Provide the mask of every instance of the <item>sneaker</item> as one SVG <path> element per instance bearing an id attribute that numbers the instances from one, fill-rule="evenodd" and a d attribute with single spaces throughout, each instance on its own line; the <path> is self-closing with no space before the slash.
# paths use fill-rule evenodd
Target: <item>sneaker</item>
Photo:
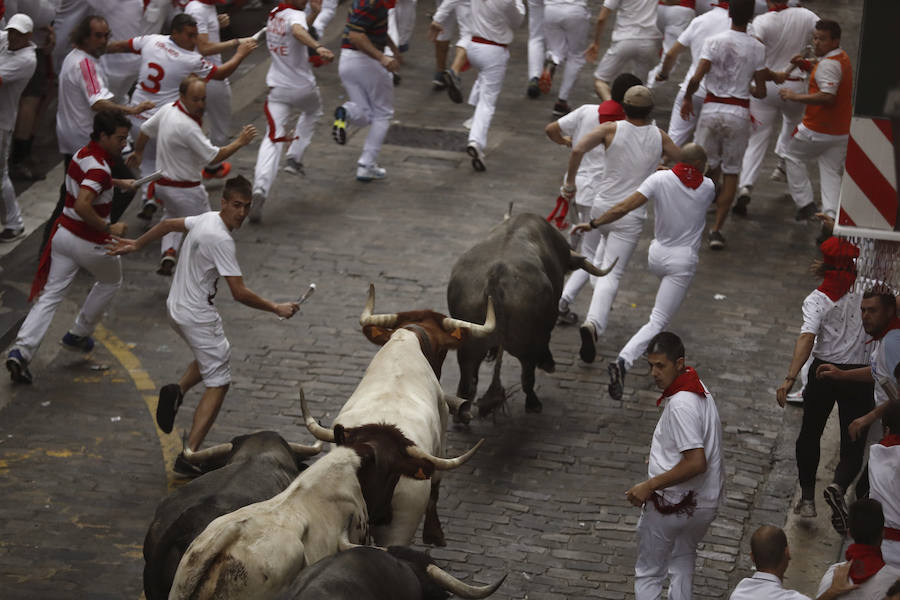
<path id="1" fill-rule="evenodd" d="M 724 236 L 718 231 L 709 231 L 708 241 L 710 249 L 715 250 L 722 250 L 725 248 L 726 244 Z"/>
<path id="2" fill-rule="evenodd" d="M 579 351 L 579 355 L 582 361 L 586 363 L 592 363 L 596 356 L 596 342 L 597 338 L 596 329 L 593 323 L 585 322 L 580 326 L 579 331 L 581 339 L 581 346 Z"/>
<path id="3" fill-rule="evenodd" d="M 562 325 L 572 325 L 578 322 L 579 319 L 577 314 L 569 308 L 569 304 L 564 300 L 560 300 L 558 312 L 558 323 Z"/>
<path id="4" fill-rule="evenodd" d="M 178 455 L 173 466 L 173 472 L 183 477 L 190 478 L 194 478 L 204 474 L 203 470 L 200 466 L 193 464 L 186 459 L 183 452 Z"/>
<path id="5" fill-rule="evenodd" d="M 770 180 L 774 182 L 781 182 L 783 183 L 787 181 L 785 166 L 784 160 L 782 158 L 773 170 L 770 175 Z"/>
<path id="6" fill-rule="evenodd" d="M 535 99 L 539 97 L 541 91 L 538 77 L 532 77 L 529 81 L 526 92 L 528 98 Z"/>
<path id="7" fill-rule="evenodd" d="M 622 399 L 624 391 L 624 382 L 626 371 L 624 360 L 617 357 L 617 361 L 608 365 L 608 373 L 610 377 L 610 382 L 608 386 L 608 393 L 613 400 L 619 401 Z"/>
<path id="8" fill-rule="evenodd" d="M 24 236 L 25 232 L 24 227 L 15 229 L 11 228 L 4 228 L 0 233 L 0 243 L 7 243 L 12 242 Z"/>
<path id="9" fill-rule="evenodd" d="M 400 53 L 404 53 L 408 52 L 410 47 L 408 43 L 404 44 L 402 44 L 398 45 L 398 50 Z"/>
<path id="10" fill-rule="evenodd" d="M 799 389 L 801 390 L 787 394 L 786 400 L 788 404 L 798 405 L 802 405 L 804 401 L 803 398 L 803 394 L 804 388 Z"/>
<path id="11" fill-rule="evenodd" d="M 156 272 L 158 275 L 167 276 L 172 276 L 176 263 L 176 252 L 173 248 L 169 248 L 164 253 L 161 259 L 160 264 Z"/>
<path id="12" fill-rule="evenodd" d="M 346 144 L 347 111 L 342 104 L 334 110 L 334 120 L 332 128 L 332 136 L 335 142 L 340 145 Z"/>
<path id="13" fill-rule="evenodd" d="M 156 420 L 159 427 L 164 433 L 170 433 L 173 427 L 175 417 L 183 399 L 183 394 L 178 384 L 167 384 L 160 389 L 156 414 Z"/>
<path id="14" fill-rule="evenodd" d="M 735 205 L 732 208 L 732 212 L 736 215 L 743 216 L 747 216 L 747 207 L 751 200 L 750 194 L 751 190 L 751 186 L 742 186 L 737 196 Z"/>
<path id="15" fill-rule="evenodd" d="M 444 78 L 444 71 L 437 71 L 434 75 L 432 81 L 432 87 L 434 91 L 442 91 L 447 88 L 447 84 Z"/>
<path id="16" fill-rule="evenodd" d="M 818 210 L 815 202 L 811 202 L 800 208 L 799 208 L 795 216 L 795 221 L 801 222 L 806 221 L 810 219 L 815 215 Z"/>
<path id="17" fill-rule="evenodd" d="M 393 84 L 395 87 L 400 85 L 402 81 L 402 77 L 398 74 L 393 72 L 392 76 L 392 80 Z"/>
<path id="18" fill-rule="evenodd" d="M 231 163 L 227 162 L 223 162 L 214 168 L 204 167 L 203 172 L 203 179 L 223 178 L 227 177 L 231 170 Z"/>
<path id="19" fill-rule="evenodd" d="M 93 350 L 95 343 L 94 339 L 88 335 L 80 336 L 67 332 L 61 340 L 61 343 L 64 348 L 71 351 L 87 353 Z"/>
<path id="20" fill-rule="evenodd" d="M 383 180 L 386 176 L 386 170 L 376 164 L 370 165 L 366 165 L 358 164 L 356 174 L 356 178 L 358 181 L 369 182 L 375 180 Z"/>
<path id="21" fill-rule="evenodd" d="M 264 205 L 266 201 L 265 195 L 258 191 L 252 193 L 252 199 L 251 208 L 249 214 L 249 222 L 252 224 L 260 224 Z"/>
<path id="22" fill-rule="evenodd" d="M 28 363 L 17 348 L 13 348 L 8 354 L 6 361 L 6 367 L 10 374 L 11 379 L 13 383 L 32 384 L 33 378 L 28 368 Z"/>
<path id="23" fill-rule="evenodd" d="M 826 502 L 832 510 L 831 522 L 833 527 L 838 534 L 842 536 L 846 536 L 848 529 L 848 509 L 843 491 L 837 483 L 832 483 L 826 487 L 823 493 Z"/>
<path id="24" fill-rule="evenodd" d="M 798 515 L 802 518 L 815 518 L 817 514 L 814 501 L 810 500 L 801 499 L 794 508 L 794 514 Z"/>
<path id="25" fill-rule="evenodd" d="M 453 70 L 448 68 L 444 72 L 444 80 L 448 94 L 452 102 L 458 104 L 462 103 L 463 99 L 461 85 L 461 81 L 458 75 Z"/>
<path id="26" fill-rule="evenodd" d="M 36 173 L 28 164 L 21 162 L 17 163 L 10 163 L 8 169 L 8 174 L 10 178 L 14 180 L 35 181 L 40 181 L 45 179 L 46 175 L 40 173 Z"/>
<path id="27" fill-rule="evenodd" d="M 471 163 L 474 170 L 478 172 L 484 172 L 486 168 L 484 160 L 485 156 L 482 150 L 477 145 L 475 142 L 471 142 L 467 145 L 466 152 L 471 158 Z"/>
<path id="28" fill-rule="evenodd" d="M 555 103 L 552 111 L 552 115 L 556 117 L 562 117 L 572 111 L 566 100 L 560 100 Z"/>
<path id="29" fill-rule="evenodd" d="M 473 123 L 473 118 L 471 117 L 462 122 L 462 126 L 466 129 L 470 131 Z"/>
<path id="30" fill-rule="evenodd" d="M 285 166 L 283 168 L 284 172 L 294 175 L 305 176 L 305 172 L 302 163 L 290 157 L 289 156 L 286 160 Z"/>
<path id="31" fill-rule="evenodd" d="M 136 217 L 142 220 L 149 221 L 152 219 L 158 208 L 157 204 L 152 201 L 147 201 L 143 206 L 141 210 Z"/>
<path id="32" fill-rule="evenodd" d="M 549 59 L 545 60 L 543 70 L 538 81 L 539 91 L 545 94 L 550 93 L 552 86 L 552 80 L 556 67 L 552 60 Z"/>

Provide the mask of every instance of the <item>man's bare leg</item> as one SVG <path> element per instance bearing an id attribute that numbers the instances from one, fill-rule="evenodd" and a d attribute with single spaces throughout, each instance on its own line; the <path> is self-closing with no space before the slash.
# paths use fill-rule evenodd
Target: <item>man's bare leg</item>
<path id="1" fill-rule="evenodd" d="M 601 100 L 605 102 L 611 99 L 611 92 L 610 87 L 608 83 L 599 79 L 594 79 L 594 88 L 596 93 Z"/>
<path id="2" fill-rule="evenodd" d="M 213 424 L 221 407 L 230 384 L 227 384 L 223 386 L 206 388 L 202 397 L 194 413 L 191 430 L 188 439 L 188 447 L 193 451 L 198 450 Z"/>
<path id="3" fill-rule="evenodd" d="M 437 72 L 443 72 L 446 68 L 447 58 L 450 41 L 434 41 L 435 49 L 435 62 Z"/>
<path id="4" fill-rule="evenodd" d="M 451 70 L 458 75 L 462 70 L 467 60 L 467 55 L 465 49 L 459 46 L 457 46 L 455 50 L 455 55 L 453 61 L 451 65 Z"/>
<path id="5" fill-rule="evenodd" d="M 732 204 L 735 198 L 737 188 L 738 178 L 738 174 L 726 174 L 722 176 L 722 184 L 716 199 L 717 206 L 715 224 L 712 231 L 720 231 L 723 226 Z"/>
<path id="6" fill-rule="evenodd" d="M 183 396 L 196 385 L 202 381 L 202 377 L 200 373 L 197 361 L 195 360 L 190 363 L 178 383 L 178 384 Z"/>

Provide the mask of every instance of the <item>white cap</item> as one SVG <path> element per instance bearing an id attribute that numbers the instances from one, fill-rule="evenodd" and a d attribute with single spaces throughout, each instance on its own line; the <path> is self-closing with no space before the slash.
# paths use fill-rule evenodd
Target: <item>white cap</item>
<path id="1" fill-rule="evenodd" d="M 5 28 L 5 30 L 13 29 L 23 34 L 33 33 L 33 21 L 28 15 L 21 13 L 17 13 L 10 18 Z"/>

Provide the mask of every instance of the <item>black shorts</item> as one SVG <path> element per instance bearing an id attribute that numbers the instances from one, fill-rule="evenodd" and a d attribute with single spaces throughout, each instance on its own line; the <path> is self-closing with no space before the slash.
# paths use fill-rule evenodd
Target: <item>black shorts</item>
<path id="1" fill-rule="evenodd" d="M 49 91 L 53 73 L 51 54 L 42 49 L 36 49 L 37 62 L 34 74 L 33 75 L 22 92 L 22 97 L 44 97 Z"/>

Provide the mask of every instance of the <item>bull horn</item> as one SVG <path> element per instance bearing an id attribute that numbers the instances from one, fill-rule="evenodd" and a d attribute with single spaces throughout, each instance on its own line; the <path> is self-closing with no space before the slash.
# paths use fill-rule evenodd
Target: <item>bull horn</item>
<path id="1" fill-rule="evenodd" d="M 575 259 L 580 261 L 580 267 L 587 272 L 592 275 L 600 277 L 607 275 L 616 265 L 620 257 L 616 257 L 613 263 L 606 269 L 602 269 L 593 264 L 584 257 L 580 256 L 575 251 L 570 251 L 572 255 Z"/>
<path id="2" fill-rule="evenodd" d="M 292 442 L 287 442 L 292 452 L 297 455 L 303 457 L 309 457 L 314 456 L 320 453 L 322 448 L 322 441 L 318 441 L 313 445 L 305 445 Z"/>
<path id="3" fill-rule="evenodd" d="M 305 424 L 310 433 L 318 440 L 326 442 L 335 442 L 333 430 L 322 426 L 310 415 L 302 387 L 300 387 L 299 395 L 300 397 L 301 409 Z"/>
<path id="4" fill-rule="evenodd" d="M 455 469 L 469 460 L 474 453 L 478 450 L 485 440 L 482 438 L 469 450 L 461 456 L 451 459 L 435 457 L 417 445 L 411 445 L 406 448 L 407 454 L 412 457 L 430 461 L 438 471 Z"/>
<path id="5" fill-rule="evenodd" d="M 442 323 L 444 330 L 450 330 L 460 328 L 467 329 L 473 337 L 485 337 L 490 334 L 495 330 L 496 322 L 495 312 L 491 296 L 488 296 L 486 315 L 484 324 L 481 325 L 450 317 L 445 317 Z"/>
<path id="6" fill-rule="evenodd" d="M 186 460 L 191 463 L 202 463 L 225 456 L 232 450 L 233 444 L 229 442 L 216 445 L 200 451 L 191 451 L 189 447 L 185 446 L 183 450 L 183 455 Z"/>
<path id="7" fill-rule="evenodd" d="M 434 564 L 429 564 L 426 568 L 426 572 L 432 580 L 443 588 L 455 595 L 461 598 L 470 599 L 482 599 L 494 593 L 506 579 L 506 573 L 495 583 L 483 586 L 477 586 L 465 583 L 443 570 Z"/>
<path id="8" fill-rule="evenodd" d="M 385 314 L 371 314 L 374 308 L 375 296 L 374 285 L 370 283 L 366 305 L 359 319 L 360 326 L 364 327 L 368 325 L 389 328 L 393 327 L 397 321 L 398 317 L 397 313 Z"/>

